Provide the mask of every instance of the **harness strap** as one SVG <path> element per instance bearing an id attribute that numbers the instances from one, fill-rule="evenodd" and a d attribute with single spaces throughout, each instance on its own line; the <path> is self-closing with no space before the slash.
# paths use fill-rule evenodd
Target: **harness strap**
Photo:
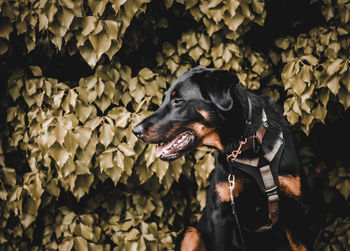
<path id="1" fill-rule="evenodd" d="M 261 191 L 267 196 L 268 210 L 268 214 L 269 220 L 268 224 L 257 229 L 256 231 L 259 232 L 270 230 L 277 221 L 279 216 L 279 197 L 277 192 L 279 188 L 278 175 L 278 165 L 283 149 L 281 149 L 283 142 L 283 135 L 281 131 L 280 136 L 276 141 L 272 150 L 262 156 L 268 161 L 268 164 L 258 168 L 258 162 L 254 165 L 247 165 L 237 157 L 244 151 L 252 148 L 256 153 L 256 140 L 260 146 L 263 140 L 263 138 L 269 125 L 267 119 L 265 111 L 263 109 L 262 118 L 262 124 L 257 131 L 255 135 L 246 138 L 240 142 L 239 148 L 226 157 L 230 163 L 234 163 L 235 167 L 249 174 L 257 183 Z M 232 190 L 230 190 L 231 200 L 232 205 L 235 202 L 232 194 Z M 250 101 L 248 97 L 248 103 L 251 107 Z M 272 169 L 269 165 L 272 164 Z M 251 109 L 249 106 L 249 112 Z"/>
<path id="2" fill-rule="evenodd" d="M 279 216 L 279 197 L 277 192 L 279 188 L 278 177 L 278 164 L 283 151 L 283 135 L 281 132 L 279 137 L 276 141 L 274 146 L 272 150 L 263 156 L 268 162 L 268 164 L 261 167 L 244 164 L 236 161 L 230 163 L 233 167 L 239 169 L 243 171 L 252 177 L 256 182 L 262 193 L 266 194 L 268 206 L 268 212 L 269 222 L 265 225 L 257 229 L 256 231 L 259 232 L 270 230 L 277 221 Z"/>
<path id="3" fill-rule="evenodd" d="M 262 179 L 265 187 L 265 192 L 267 196 L 268 200 L 269 216 L 269 222 L 268 224 L 257 229 L 256 231 L 259 232 L 270 230 L 275 223 L 277 222 L 279 214 L 279 197 L 277 192 L 277 188 L 278 189 L 276 185 L 269 165 L 265 165 L 267 166 L 264 166 L 259 169 L 261 174 Z"/>

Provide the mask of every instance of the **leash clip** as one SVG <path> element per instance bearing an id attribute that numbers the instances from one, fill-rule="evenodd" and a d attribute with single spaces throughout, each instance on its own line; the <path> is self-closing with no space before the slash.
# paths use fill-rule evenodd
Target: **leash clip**
<path id="1" fill-rule="evenodd" d="M 235 176 L 233 174 L 229 174 L 228 179 L 229 184 L 229 188 L 230 196 L 231 204 L 234 205 L 234 201 L 233 190 L 235 186 Z"/>
<path id="2" fill-rule="evenodd" d="M 235 161 L 237 159 L 238 155 L 240 155 L 242 153 L 241 150 L 242 146 L 247 142 L 247 138 L 246 138 L 242 141 L 240 141 L 240 143 L 237 149 L 237 150 L 232 151 L 232 153 L 231 154 L 227 156 L 227 161 Z"/>

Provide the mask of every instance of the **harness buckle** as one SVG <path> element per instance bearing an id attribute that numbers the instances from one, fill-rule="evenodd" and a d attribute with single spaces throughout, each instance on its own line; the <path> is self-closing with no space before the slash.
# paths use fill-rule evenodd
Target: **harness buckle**
<path id="1" fill-rule="evenodd" d="M 242 146 L 247 142 L 247 138 L 243 139 L 245 140 L 240 141 L 240 143 L 237 149 L 237 150 L 232 151 L 232 153 L 231 154 L 227 156 L 227 161 L 235 161 L 237 159 L 238 155 L 240 155 L 242 153 L 241 150 Z"/>
<path id="2" fill-rule="evenodd" d="M 265 191 L 267 195 L 267 196 L 271 196 L 277 194 L 278 187 L 276 186 L 273 187 L 273 188 L 265 190 Z"/>
<path id="3" fill-rule="evenodd" d="M 231 204 L 234 205 L 234 201 L 233 190 L 235 186 L 235 176 L 233 174 L 229 174 L 228 179 L 229 184 L 229 188 L 230 196 Z"/>

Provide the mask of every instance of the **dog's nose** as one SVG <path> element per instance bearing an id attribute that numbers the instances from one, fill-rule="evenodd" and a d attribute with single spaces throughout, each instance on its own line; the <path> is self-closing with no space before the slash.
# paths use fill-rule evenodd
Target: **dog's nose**
<path id="1" fill-rule="evenodd" d="M 140 138 L 143 134 L 145 131 L 144 126 L 141 124 L 136 125 L 135 127 L 133 127 L 132 131 L 136 137 Z"/>

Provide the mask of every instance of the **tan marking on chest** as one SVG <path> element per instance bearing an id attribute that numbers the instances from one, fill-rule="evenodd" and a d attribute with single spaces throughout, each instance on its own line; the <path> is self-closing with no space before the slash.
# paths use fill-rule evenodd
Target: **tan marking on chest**
<path id="1" fill-rule="evenodd" d="M 196 228 L 190 227 L 188 228 L 187 228 L 184 238 L 181 243 L 180 250 L 183 251 L 206 251 L 206 249 L 200 233 Z"/>
<path id="2" fill-rule="evenodd" d="M 301 189 L 300 178 L 299 176 L 285 175 L 287 176 L 278 176 L 279 184 L 280 182 L 281 191 L 290 196 L 294 196 L 299 197 L 301 193 Z"/>
<path id="3" fill-rule="evenodd" d="M 229 187 L 229 182 L 220 182 L 215 185 L 215 190 L 217 194 L 218 198 L 220 202 L 229 202 L 231 201 Z M 251 182 L 249 179 L 245 178 L 237 178 L 235 182 L 235 186 L 233 190 L 233 195 L 234 197 L 238 197 L 241 192 L 243 191 L 244 187 L 247 183 Z"/>
<path id="4" fill-rule="evenodd" d="M 303 245 L 299 243 L 294 242 L 292 239 L 291 233 L 287 230 L 286 229 L 286 233 L 288 241 L 292 250 L 295 251 L 307 251 L 307 248 Z"/>

